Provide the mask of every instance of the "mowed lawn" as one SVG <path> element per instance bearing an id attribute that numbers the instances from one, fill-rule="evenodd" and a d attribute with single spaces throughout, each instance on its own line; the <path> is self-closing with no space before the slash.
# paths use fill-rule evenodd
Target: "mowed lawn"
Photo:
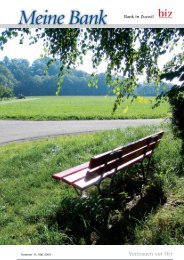
<path id="1" fill-rule="evenodd" d="M 7 102 L 0 103 L 0 119 L 20 119 L 43 120 L 68 120 L 73 119 L 77 120 L 84 119 L 118 119 L 159 118 L 163 118 L 169 116 L 169 105 L 167 102 L 163 102 L 160 106 L 156 108 L 152 108 L 155 103 L 155 98 L 144 98 L 140 97 L 133 102 L 129 99 L 120 105 L 117 110 L 114 114 L 112 114 L 115 97 L 94 97 L 81 96 L 75 97 L 71 96 L 65 97 L 58 97 L 30 97 L 25 100 L 18 100 L 11 102 Z"/>

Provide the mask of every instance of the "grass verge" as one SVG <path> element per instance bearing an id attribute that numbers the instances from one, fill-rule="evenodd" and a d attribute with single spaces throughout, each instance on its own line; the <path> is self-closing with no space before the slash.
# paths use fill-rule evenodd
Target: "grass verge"
<path id="1" fill-rule="evenodd" d="M 140 196 L 141 185 L 138 166 L 134 167 L 126 174 L 121 173 L 117 175 L 112 196 L 98 196 L 95 189 L 90 190 L 90 198 L 78 199 L 73 188 L 51 179 L 52 174 L 89 160 L 91 156 L 130 142 L 157 131 L 159 126 L 131 128 L 124 130 L 107 131 L 90 134 L 14 144 L 0 146 L 0 244 L 183 244 L 183 215 L 184 211 L 183 188 L 184 180 L 183 175 L 183 162 L 179 152 L 181 143 L 174 138 L 167 126 L 162 126 L 166 131 L 164 137 L 153 158 L 151 170 L 148 174 L 148 181 L 142 190 L 144 196 Z M 104 183 L 104 192 L 109 183 Z"/>

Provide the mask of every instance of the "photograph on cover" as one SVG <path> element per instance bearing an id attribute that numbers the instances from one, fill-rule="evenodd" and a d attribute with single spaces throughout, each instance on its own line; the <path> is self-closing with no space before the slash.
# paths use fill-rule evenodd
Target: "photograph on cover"
<path id="1" fill-rule="evenodd" d="M 184 167 L 184 82 L 184 28 L 16 28 L 1 28 L 0 35 L 0 181 L 0 245 L 182 245 L 184 241 L 184 181 L 183 177 Z"/>

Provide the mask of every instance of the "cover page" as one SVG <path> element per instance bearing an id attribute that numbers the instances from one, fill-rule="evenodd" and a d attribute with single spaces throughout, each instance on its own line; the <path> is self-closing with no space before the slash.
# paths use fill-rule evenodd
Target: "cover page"
<path id="1" fill-rule="evenodd" d="M 107 259 L 136 260 L 181 260 L 184 254 L 184 79 L 184 26 L 182 0 L 157 0 L 103 1 L 91 0 L 16 1 L 8 0 L 1 3 L 0 16 L 0 254 L 2 259 L 14 260 Z"/>

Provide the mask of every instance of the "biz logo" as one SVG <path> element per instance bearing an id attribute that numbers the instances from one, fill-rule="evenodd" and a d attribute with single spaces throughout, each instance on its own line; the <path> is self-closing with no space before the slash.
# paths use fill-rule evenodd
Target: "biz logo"
<path id="1" fill-rule="evenodd" d="M 167 9 L 164 10 L 158 9 L 158 12 L 159 18 L 172 18 L 172 14 L 173 12 L 172 11 L 168 11 Z"/>

